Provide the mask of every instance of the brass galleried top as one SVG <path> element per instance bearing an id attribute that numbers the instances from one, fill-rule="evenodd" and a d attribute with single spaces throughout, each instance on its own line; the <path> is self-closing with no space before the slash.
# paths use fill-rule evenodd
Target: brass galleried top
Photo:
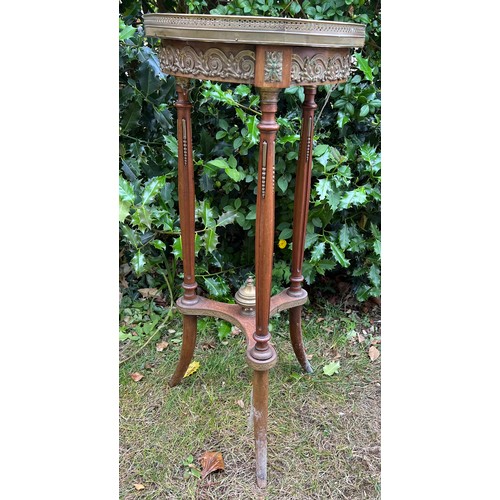
<path id="1" fill-rule="evenodd" d="M 147 36 L 189 41 L 268 45 L 277 45 L 348 48 L 363 47 L 365 38 L 365 24 L 289 18 L 254 16 L 242 16 L 187 14 L 162 14 L 145 14 L 144 19 L 145 32 Z"/>

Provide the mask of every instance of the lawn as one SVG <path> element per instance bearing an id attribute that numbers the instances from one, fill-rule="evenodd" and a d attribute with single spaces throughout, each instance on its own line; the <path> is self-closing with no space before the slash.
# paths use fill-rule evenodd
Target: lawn
<path id="1" fill-rule="evenodd" d="M 351 304 L 332 305 L 326 301 L 313 306 L 305 305 L 303 314 L 304 342 L 315 372 L 311 375 L 302 374 L 287 337 L 289 315 L 284 312 L 272 318 L 272 336 L 280 360 L 270 374 L 268 445 L 268 488 L 263 492 L 255 486 L 253 435 L 249 427 L 251 372 L 245 361 L 245 342 L 242 334 L 234 330 L 228 334 L 227 323 L 212 318 L 200 321 L 195 359 L 200 363 L 199 369 L 175 388 L 169 388 L 167 382 L 175 367 L 180 348 L 181 314 L 175 313 L 161 329 L 161 336 L 136 353 L 141 343 L 128 340 L 121 343 L 121 359 L 132 358 L 120 364 L 120 498 L 124 500 L 140 499 L 283 499 L 380 499 L 380 358 L 372 360 L 380 349 L 380 318 L 378 305 L 365 311 Z M 225 470 L 211 473 L 204 479 L 198 478 L 194 467 L 201 469 L 198 459 L 205 451 L 219 451 L 223 455 Z M 338 373 L 326 375 L 322 368 L 334 361 L 340 362 Z M 169 344 L 164 350 L 158 351 L 155 345 L 161 341 Z M 144 377 L 135 382 L 130 375 L 137 372 Z"/>

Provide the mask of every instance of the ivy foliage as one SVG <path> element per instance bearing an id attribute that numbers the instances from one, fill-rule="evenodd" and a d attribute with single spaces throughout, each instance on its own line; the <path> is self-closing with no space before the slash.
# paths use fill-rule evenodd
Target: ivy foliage
<path id="1" fill-rule="evenodd" d="M 174 104 L 176 97 L 173 77 L 161 73 L 157 54 L 158 40 L 144 37 L 142 15 L 147 12 L 178 12 L 292 17 L 365 23 L 367 34 L 365 47 L 354 54 L 354 70 L 346 84 L 318 87 L 310 208 L 306 238 L 306 251 L 303 272 L 307 283 L 312 284 L 318 277 L 342 270 L 351 277 L 359 300 L 380 295 L 380 202 L 381 198 L 380 123 L 380 24 L 379 3 L 368 0 L 306 0 L 302 2 L 266 0 L 234 0 L 219 4 L 202 0 L 139 1 L 125 0 L 120 5 L 119 53 L 120 61 L 120 169 L 119 184 L 121 253 L 133 271 L 135 289 L 145 285 L 154 286 L 166 279 L 177 288 L 179 284 L 182 252 L 176 187 L 177 147 Z M 253 269 L 253 242 L 255 222 L 260 109 L 258 92 L 252 86 L 197 81 L 190 94 L 193 105 L 193 138 L 196 198 L 196 236 L 195 241 L 197 281 L 210 297 L 228 298 Z M 296 162 L 298 153 L 303 87 L 293 87 L 282 91 L 277 115 L 280 127 L 276 143 L 276 230 L 273 278 L 275 289 L 287 286 L 290 273 L 292 225 Z"/>

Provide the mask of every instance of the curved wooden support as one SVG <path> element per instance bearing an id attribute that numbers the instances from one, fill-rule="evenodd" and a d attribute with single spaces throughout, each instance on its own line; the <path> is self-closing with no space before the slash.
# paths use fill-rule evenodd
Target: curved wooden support
<path id="1" fill-rule="evenodd" d="M 297 359 L 305 372 L 309 373 L 313 373 L 313 370 L 307 358 L 306 352 L 303 344 L 301 324 L 301 319 L 302 305 L 289 309 L 290 336 L 293 349 Z"/>
<path id="2" fill-rule="evenodd" d="M 182 298 L 178 299 L 176 304 L 178 309 L 183 315 L 192 316 L 208 316 L 220 318 L 228 321 L 242 330 L 246 337 L 248 349 L 253 347 L 255 343 L 253 335 L 255 331 L 255 325 L 256 317 L 244 313 L 241 306 L 234 304 L 229 304 L 209 299 L 199 296 L 198 303 L 191 305 L 187 305 L 183 303 Z M 306 291 L 302 289 L 299 297 L 293 297 L 289 296 L 286 289 L 271 298 L 270 305 L 270 315 L 292 308 L 302 305 L 307 302 L 308 296 Z"/>
<path id="3" fill-rule="evenodd" d="M 169 382 L 169 386 L 173 387 L 179 384 L 187 370 L 188 367 L 193 357 L 196 342 L 197 316 L 189 316 L 185 315 L 183 318 L 183 335 L 180 358 L 177 365 L 176 369 Z"/>

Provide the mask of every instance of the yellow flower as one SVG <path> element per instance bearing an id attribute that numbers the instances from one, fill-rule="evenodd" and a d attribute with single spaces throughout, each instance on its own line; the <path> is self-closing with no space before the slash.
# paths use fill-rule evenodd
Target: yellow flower
<path id="1" fill-rule="evenodd" d="M 282 239 L 280 239 L 278 244 L 279 248 L 283 249 L 285 248 L 287 244 L 286 240 Z"/>

